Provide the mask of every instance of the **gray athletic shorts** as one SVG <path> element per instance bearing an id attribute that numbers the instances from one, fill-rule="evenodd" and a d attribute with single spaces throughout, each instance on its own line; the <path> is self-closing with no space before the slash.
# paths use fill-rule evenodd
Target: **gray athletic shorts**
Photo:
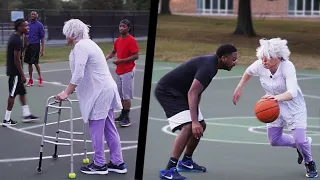
<path id="1" fill-rule="evenodd" d="M 116 81 L 120 97 L 122 100 L 126 100 L 133 99 L 134 81 L 135 72 L 135 68 L 130 72 L 124 74 L 118 75 L 117 74 Z"/>

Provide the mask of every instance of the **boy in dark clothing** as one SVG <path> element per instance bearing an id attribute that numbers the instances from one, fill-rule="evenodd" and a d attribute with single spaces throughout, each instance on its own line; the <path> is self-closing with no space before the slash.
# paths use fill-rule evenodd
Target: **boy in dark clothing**
<path id="1" fill-rule="evenodd" d="M 14 24 L 15 32 L 10 36 L 7 47 L 7 71 L 6 73 L 9 78 L 8 82 L 9 86 L 9 94 L 7 108 L 4 120 L 2 125 L 5 126 L 12 125 L 16 125 L 18 122 L 11 120 L 11 113 L 14 103 L 16 95 L 19 95 L 22 106 L 23 114 L 23 118 L 24 116 L 23 122 L 29 122 L 35 120 L 39 120 L 39 117 L 34 116 L 30 113 L 29 106 L 27 105 L 25 96 L 26 94 L 26 90 L 23 84 L 27 81 L 23 71 L 21 55 L 23 51 L 23 45 L 22 38 L 23 34 L 28 33 L 28 22 L 23 19 L 17 19 Z"/>

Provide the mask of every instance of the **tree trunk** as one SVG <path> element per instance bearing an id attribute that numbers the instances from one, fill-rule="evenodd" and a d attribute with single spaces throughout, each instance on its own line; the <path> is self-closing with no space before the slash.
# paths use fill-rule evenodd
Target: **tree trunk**
<path id="1" fill-rule="evenodd" d="M 237 25 L 236 29 L 233 34 L 237 35 L 256 36 L 256 34 L 253 28 L 251 13 L 251 0 L 239 0 L 238 10 Z"/>
<path id="2" fill-rule="evenodd" d="M 5 22 L 10 20 L 11 19 L 10 14 L 10 9 L 9 11 L 10 7 L 9 0 L 0 0 L 0 9 L 3 9 L 1 10 L 0 11 L 1 15 L 2 14 L 0 18 L 0 22 L 3 21 Z"/>
<path id="3" fill-rule="evenodd" d="M 171 15 L 170 6 L 170 0 L 161 0 L 161 5 L 160 14 L 162 14 Z"/>

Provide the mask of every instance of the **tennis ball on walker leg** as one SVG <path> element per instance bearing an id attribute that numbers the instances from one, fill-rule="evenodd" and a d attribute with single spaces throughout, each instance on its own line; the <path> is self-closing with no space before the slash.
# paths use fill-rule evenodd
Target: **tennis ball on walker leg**
<path id="1" fill-rule="evenodd" d="M 89 162 L 89 158 L 84 158 L 83 161 L 84 164 L 88 164 Z"/>
<path id="2" fill-rule="evenodd" d="M 74 173 L 69 173 L 69 178 L 72 179 L 76 178 L 76 174 Z"/>

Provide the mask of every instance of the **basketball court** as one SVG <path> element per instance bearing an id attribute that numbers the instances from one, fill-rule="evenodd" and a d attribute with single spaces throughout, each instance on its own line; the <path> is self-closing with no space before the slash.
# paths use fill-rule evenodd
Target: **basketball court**
<path id="1" fill-rule="evenodd" d="M 189 179 L 197 179 L 210 180 L 214 177 L 217 180 L 244 179 L 266 180 L 271 179 L 285 179 L 300 180 L 305 178 L 305 170 L 303 164 L 297 164 L 297 154 L 295 149 L 275 147 L 271 147 L 268 142 L 266 131 L 266 126 L 255 118 L 253 110 L 256 102 L 265 94 L 257 78 L 253 78 L 246 86 L 243 91 L 242 97 L 236 106 L 232 104 L 232 95 L 246 67 L 241 66 L 237 66 L 230 72 L 221 70 L 203 94 L 200 106 L 203 115 L 207 123 L 207 129 L 194 155 L 194 161 L 201 165 L 204 165 L 207 169 L 207 173 L 181 173 Z M 159 179 L 159 170 L 165 168 L 171 155 L 172 145 L 177 134 L 171 132 L 163 111 L 160 105 L 156 100 L 154 96 L 154 89 L 157 82 L 168 70 L 153 71 L 153 82 L 151 90 L 150 108 L 146 149 L 144 168 L 144 179 Z M 308 110 L 308 128 L 307 133 L 313 140 L 312 147 L 313 157 L 316 163 L 320 164 L 320 96 L 319 71 L 303 70 L 305 71 L 298 71 L 298 82 L 304 94 Z M 154 63 L 158 66 L 164 66 L 173 68 L 179 64 L 172 63 Z"/>
<path id="2" fill-rule="evenodd" d="M 27 99 L 32 113 L 41 117 L 41 121 L 30 123 L 21 123 L 22 112 L 19 99 L 16 99 L 12 115 L 12 119 L 18 121 L 17 125 L 10 128 L 0 127 L 0 180 L 7 180 L 16 179 L 23 180 L 35 180 L 39 179 L 54 180 L 66 180 L 70 171 L 70 146 L 64 146 L 60 145 L 57 149 L 58 159 L 53 159 L 52 156 L 54 152 L 54 145 L 45 143 L 43 151 L 42 173 L 38 174 L 37 169 L 39 161 L 40 144 L 42 135 L 44 117 L 46 105 L 48 98 L 57 94 L 64 90 L 70 81 L 71 75 L 68 62 L 41 64 L 42 72 L 45 83 L 43 87 L 37 87 L 38 81 L 36 81 L 34 87 L 27 87 Z M 122 175 L 110 172 L 107 176 L 101 175 L 86 175 L 80 172 L 80 167 L 85 166 L 82 162 L 84 158 L 84 136 L 80 135 L 74 134 L 74 171 L 76 174 L 76 179 L 90 179 L 94 180 L 105 179 L 123 179 L 132 180 L 135 174 L 136 152 L 138 136 L 140 116 L 140 111 L 144 73 L 144 66 L 145 56 L 140 54 L 140 58 L 137 62 L 135 82 L 134 97 L 130 114 L 131 122 L 132 126 L 125 128 L 117 126 L 120 134 L 123 154 L 128 170 L 128 174 Z M 72 107 L 73 116 L 74 132 L 83 132 L 83 123 L 78 103 L 73 101 L 71 106 L 67 102 L 63 102 L 63 106 L 70 107 Z M 45 140 L 55 141 L 56 132 L 58 128 L 57 126 L 58 114 L 49 114 L 45 132 Z M 0 88 L 2 95 L 0 101 L 0 105 L 3 117 L 6 109 L 8 91 L 7 78 L 5 74 L 5 67 L 0 68 L 0 76 L 3 84 Z M 60 125 L 60 129 L 70 131 L 70 110 L 62 110 Z M 87 127 L 86 140 L 87 138 L 88 157 L 91 163 L 93 152 Z M 59 132 L 59 143 L 70 143 L 70 135 L 65 133 Z M 115 66 L 111 60 L 108 64 L 113 77 L 115 77 Z M 109 159 L 109 151 L 107 145 L 105 145 L 107 162 Z M 77 100 L 76 94 L 72 94 L 69 98 L 72 100 Z M 59 109 L 50 108 L 48 112 L 53 113 Z M 26 64 L 24 66 L 25 72 L 28 73 Z M 33 78 L 38 79 L 36 71 Z M 115 117 L 119 115 L 117 111 Z"/>

